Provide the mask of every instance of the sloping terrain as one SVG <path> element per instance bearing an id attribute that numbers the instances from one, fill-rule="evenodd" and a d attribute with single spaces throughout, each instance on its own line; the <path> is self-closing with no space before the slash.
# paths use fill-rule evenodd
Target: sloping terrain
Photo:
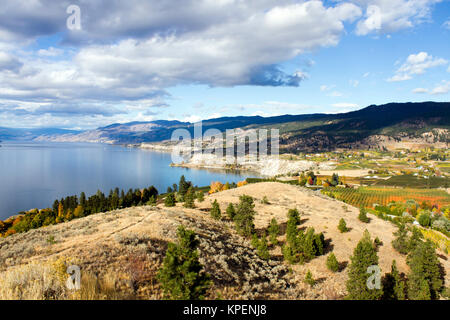
<path id="1" fill-rule="evenodd" d="M 378 253 L 383 274 L 390 271 L 392 260 L 396 260 L 400 272 L 409 272 L 404 258 L 390 246 L 396 226 L 372 216 L 369 225 L 357 220 L 358 209 L 348 206 L 338 201 L 299 187 L 280 183 L 267 182 L 248 185 L 207 196 L 204 202 L 196 203 L 197 209 L 186 209 L 179 204 L 171 209 L 162 205 L 138 207 L 97 214 L 57 225 L 42 228 L 0 239 L 0 271 L 10 270 L 32 261 L 45 262 L 61 256 L 72 259 L 81 267 L 82 272 L 89 272 L 102 276 L 114 275 L 116 290 L 129 291 L 138 298 L 157 299 L 163 297 L 155 277 L 164 257 L 168 241 L 176 241 L 176 227 L 181 224 L 197 232 L 200 242 L 200 258 L 207 272 L 211 274 L 214 285 L 207 298 L 246 299 L 341 299 L 346 294 L 347 266 L 353 250 L 367 228 L 373 238 L 377 237 L 383 242 Z M 301 213 L 301 228 L 314 227 L 317 232 L 323 232 L 328 243 L 326 254 L 302 265 L 289 265 L 283 262 L 280 247 L 272 248 L 270 261 L 264 261 L 259 258 L 248 240 L 235 233 L 232 222 L 226 220 L 216 221 L 209 216 L 212 200 L 217 199 L 224 215 L 228 203 L 238 203 L 241 194 L 246 194 L 255 198 L 255 225 L 258 230 L 266 228 L 273 217 L 277 218 L 283 232 L 286 226 L 288 208 L 297 208 Z M 343 268 L 340 272 L 333 273 L 326 268 L 326 257 L 332 250 Z M 440 261 L 446 273 L 446 286 L 450 280 L 450 263 L 440 251 Z M 312 288 L 302 282 L 308 269 L 319 282 Z M 341 234 L 337 229 L 338 222 L 343 216 L 351 232 Z M 266 195 L 270 204 L 262 204 L 261 199 Z M 284 241 L 284 234 L 278 240 Z"/>

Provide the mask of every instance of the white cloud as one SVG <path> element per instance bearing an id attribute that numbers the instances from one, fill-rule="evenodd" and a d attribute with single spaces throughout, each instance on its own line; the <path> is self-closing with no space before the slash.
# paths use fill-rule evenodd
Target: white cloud
<path id="1" fill-rule="evenodd" d="M 442 94 L 446 94 L 450 92 L 450 81 L 444 81 L 446 80 L 442 81 L 440 85 L 437 86 L 430 91 L 431 94 L 436 95 Z"/>
<path id="2" fill-rule="evenodd" d="M 353 79 L 349 80 L 349 84 L 353 87 L 355 87 L 355 88 L 359 86 L 359 81 L 357 80 L 351 80 Z"/>
<path id="3" fill-rule="evenodd" d="M 361 35 L 365 35 L 373 33 L 389 33 L 404 29 L 410 28 L 416 25 L 431 20 L 431 10 L 434 4 L 441 2 L 441 0 L 353 0 L 353 2 L 365 8 L 365 17 L 358 22 L 356 30 L 356 34 Z"/>
<path id="4" fill-rule="evenodd" d="M 442 26 L 447 29 L 450 29 L 450 20 L 449 20 L 445 22 L 444 22 Z"/>
<path id="5" fill-rule="evenodd" d="M 330 93 L 329 92 L 328 96 L 333 97 L 340 97 L 344 95 L 340 92 L 338 91 L 334 91 Z"/>
<path id="6" fill-rule="evenodd" d="M 412 79 L 414 75 L 420 75 L 425 73 L 428 69 L 439 66 L 445 65 L 449 62 L 447 60 L 440 58 L 435 58 L 430 55 L 426 52 L 419 52 L 421 53 L 413 54 L 409 55 L 405 62 L 396 70 L 396 74 L 392 77 L 386 81 L 392 82 L 403 81 Z"/>
<path id="7" fill-rule="evenodd" d="M 422 94 L 423 93 L 428 93 L 428 89 L 422 88 L 417 88 L 415 89 L 411 92 L 416 93 Z"/>
<path id="8" fill-rule="evenodd" d="M 421 88 L 417 88 L 413 90 L 413 93 L 427 93 L 433 95 L 435 95 L 446 94 L 450 92 L 450 81 L 444 80 L 439 84 L 432 89 Z"/>
<path id="9" fill-rule="evenodd" d="M 325 92 L 330 90 L 336 87 L 335 85 L 323 85 L 321 86 L 320 87 L 320 91 Z"/>

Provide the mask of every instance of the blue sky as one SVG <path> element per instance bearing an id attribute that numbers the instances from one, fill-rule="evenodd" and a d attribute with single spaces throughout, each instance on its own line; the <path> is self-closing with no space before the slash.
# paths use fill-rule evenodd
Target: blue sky
<path id="1" fill-rule="evenodd" d="M 221 116 L 298 114 L 322 112 L 333 113 L 354 110 L 373 104 L 413 101 L 450 101 L 450 2 L 435 0 L 372 0 L 330 1 L 260 0 L 256 1 L 224 0 L 202 0 L 130 1 L 125 5 L 123 1 L 40 1 L 11 1 L 14 5 L 0 7 L 0 126 L 15 127 L 51 127 L 88 129 L 116 122 L 141 121 L 160 119 L 197 120 Z M 66 7 L 76 4 L 80 10 L 80 30 L 68 30 Z"/>

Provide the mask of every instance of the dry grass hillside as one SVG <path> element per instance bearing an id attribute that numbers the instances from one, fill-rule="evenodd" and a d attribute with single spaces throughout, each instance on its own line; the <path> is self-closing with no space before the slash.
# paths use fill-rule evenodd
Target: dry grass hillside
<path id="1" fill-rule="evenodd" d="M 161 204 L 155 207 L 148 206 L 131 208 L 93 215 L 61 224 L 42 228 L 0 239 L 0 298 L 11 297 L 30 297 L 23 292 L 16 293 L 18 287 L 26 285 L 20 281 L 29 281 L 30 275 L 23 276 L 31 266 L 43 266 L 56 261 L 70 261 L 80 266 L 83 274 L 89 274 L 95 285 L 108 287 L 112 295 L 90 296 L 88 292 L 81 298 L 131 298 L 160 299 L 162 294 L 155 277 L 164 257 L 168 241 L 175 241 L 177 226 L 181 224 L 196 231 L 200 240 L 200 259 L 213 278 L 214 285 L 207 298 L 244 299 L 340 299 L 346 294 L 347 264 L 355 246 L 367 228 L 373 238 L 378 237 L 383 243 L 379 248 L 380 265 L 383 273 L 390 271 L 391 261 L 395 259 L 401 272 L 408 272 L 405 257 L 397 253 L 391 245 L 396 227 L 392 224 L 372 216 L 369 225 L 358 221 L 358 209 L 348 206 L 336 200 L 327 198 L 317 193 L 294 186 L 280 183 L 257 183 L 206 196 L 203 203 L 196 202 L 197 209 L 186 209 L 180 204 L 172 208 L 166 208 Z M 268 261 L 260 260 L 249 241 L 236 234 L 231 221 L 214 221 L 209 214 L 212 200 L 217 199 L 224 214 L 228 203 L 239 203 L 239 196 L 245 194 L 255 197 L 256 211 L 255 223 L 257 229 L 266 228 L 274 216 L 285 229 L 287 211 L 295 207 L 301 212 L 302 228 L 314 227 L 317 232 L 323 232 L 329 244 L 326 250 L 327 254 L 316 258 L 303 265 L 289 265 L 283 262 L 280 247 L 271 248 L 272 259 Z M 332 250 L 343 268 L 340 272 L 333 273 L 326 268 L 326 257 Z M 450 263 L 443 253 L 439 251 L 441 264 L 446 272 L 446 286 L 450 279 Z M 317 283 L 313 288 L 303 283 L 307 269 L 311 271 Z M 345 219 L 351 231 L 341 234 L 336 228 L 341 217 Z M 56 298 L 73 298 L 70 293 L 62 292 Z M 263 197 L 267 197 L 269 204 L 262 204 Z M 278 240 L 283 241 L 285 235 L 281 235 Z"/>

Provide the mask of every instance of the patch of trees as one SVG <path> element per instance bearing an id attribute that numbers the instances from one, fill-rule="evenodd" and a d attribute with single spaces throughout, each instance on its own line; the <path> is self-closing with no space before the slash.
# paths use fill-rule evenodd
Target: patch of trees
<path id="1" fill-rule="evenodd" d="M 308 228 L 306 232 L 298 228 L 300 224 L 300 214 L 297 209 L 290 209 L 288 212 L 288 219 L 286 233 L 286 242 L 282 248 L 283 255 L 286 261 L 292 264 L 297 263 L 303 263 L 312 259 L 317 256 L 323 255 L 325 244 L 323 233 L 316 234 L 314 228 Z"/>
<path id="2" fill-rule="evenodd" d="M 99 190 L 97 193 L 87 198 L 84 192 L 81 193 L 79 198 L 76 196 L 68 196 L 59 200 L 54 201 L 52 208 L 40 209 L 42 210 L 35 209 L 22 213 L 13 220 L 9 219 L 0 223 L 0 233 L 6 236 L 16 233 L 26 232 L 28 230 L 59 223 L 101 212 L 104 212 L 129 207 L 156 203 L 158 192 L 154 185 L 148 188 L 142 189 L 131 189 L 126 193 L 118 188 L 111 190 L 108 196 Z"/>

